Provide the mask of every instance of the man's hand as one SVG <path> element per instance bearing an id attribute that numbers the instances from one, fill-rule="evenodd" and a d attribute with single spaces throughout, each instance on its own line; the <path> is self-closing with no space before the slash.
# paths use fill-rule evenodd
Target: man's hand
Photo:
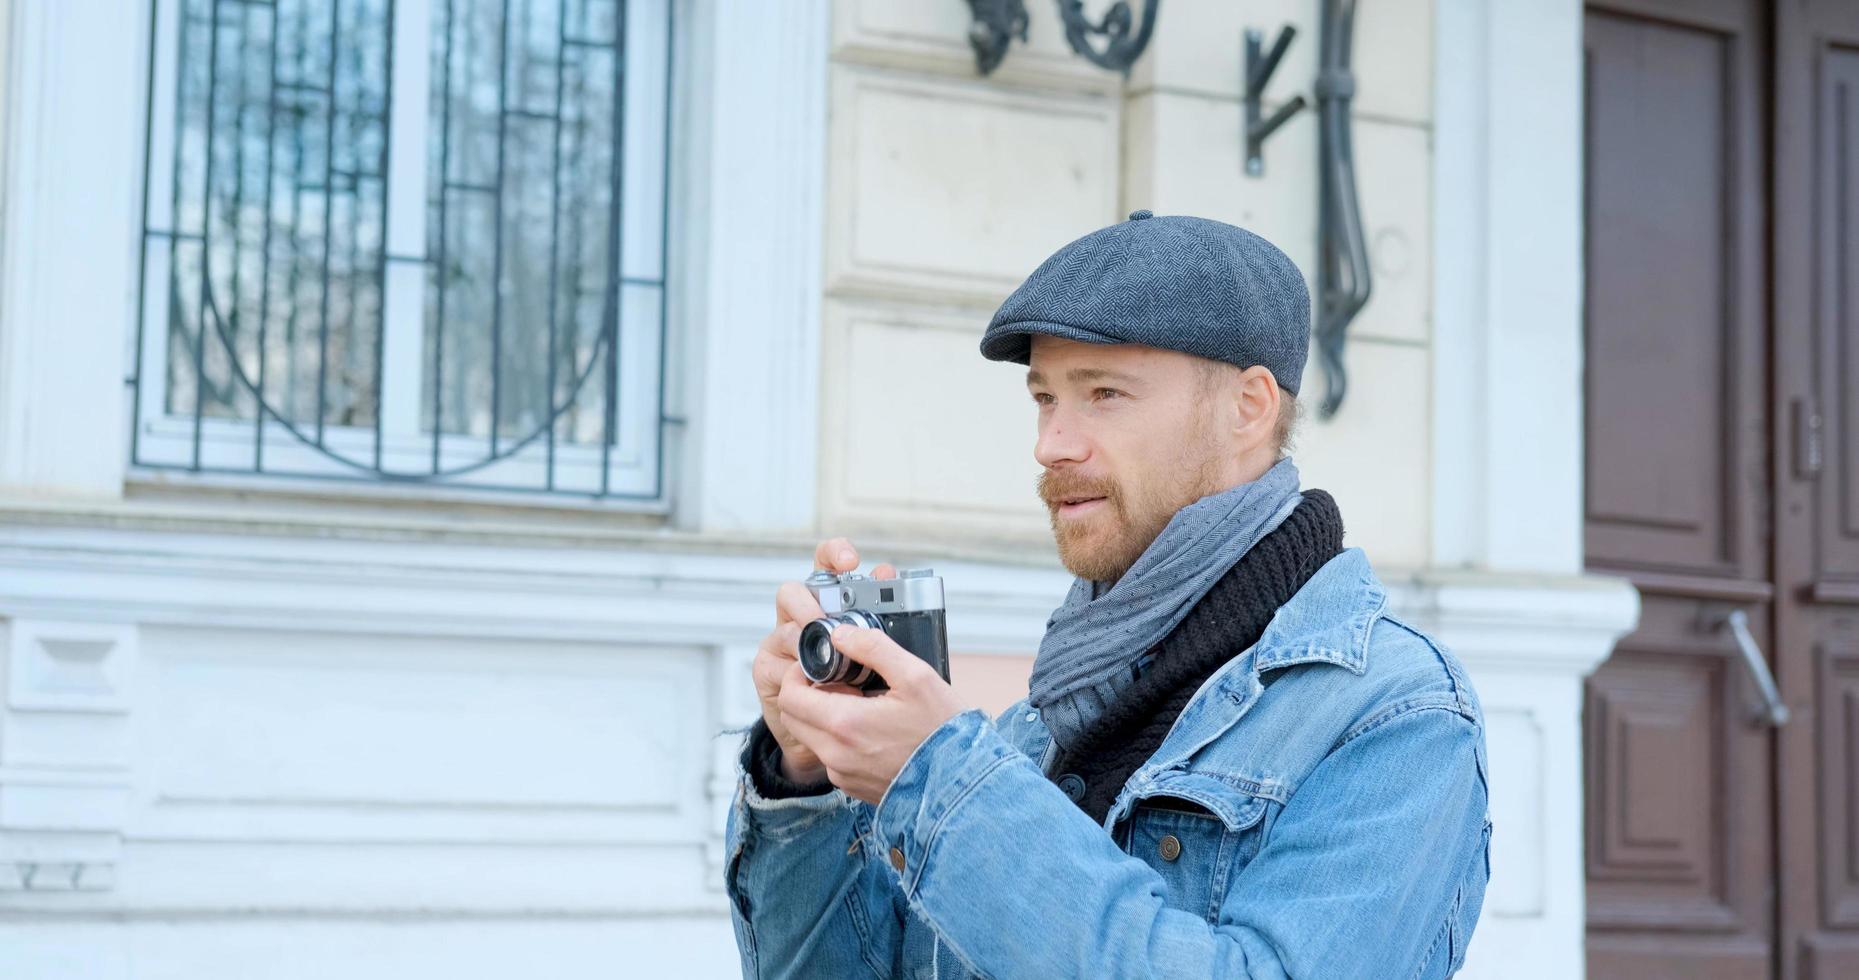
<path id="1" fill-rule="evenodd" d="M 782 679 L 777 701 L 785 725 L 823 766 L 831 781 L 851 796 L 877 805 L 913 751 L 936 729 L 968 706 L 931 666 L 894 643 L 882 630 L 842 625 L 833 631 L 832 642 L 844 655 L 873 669 L 891 686 L 889 690 L 867 698 L 855 690 L 814 686 L 796 663 L 790 665 Z"/>
<path id="2" fill-rule="evenodd" d="M 764 720 L 781 749 L 783 775 L 799 783 L 814 782 L 828 774 L 815 753 L 789 731 L 776 700 L 790 667 L 804 685 L 808 682 L 798 667 L 797 645 L 802 626 L 824 615 L 814 597 L 801 582 L 787 582 L 779 588 L 776 598 L 776 628 L 762 639 L 752 665 L 752 674 Z M 847 538 L 825 540 L 816 547 L 814 569 L 844 573 L 858 568 L 858 554 Z M 893 578 L 896 572 L 889 564 L 880 564 L 871 571 L 874 578 Z"/>

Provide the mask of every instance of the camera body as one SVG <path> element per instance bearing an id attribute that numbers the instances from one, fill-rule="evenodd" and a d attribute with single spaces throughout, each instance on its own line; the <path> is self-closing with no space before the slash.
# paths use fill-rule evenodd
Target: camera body
<path id="1" fill-rule="evenodd" d="M 844 683 L 866 692 L 888 690 L 888 684 L 875 671 L 843 655 L 829 642 L 832 629 L 841 623 L 880 629 L 907 652 L 930 664 L 946 682 L 949 678 L 948 653 L 942 580 L 929 568 L 899 570 L 895 579 L 875 579 L 855 573 L 814 572 L 804 583 L 819 603 L 824 616 L 804 625 L 799 641 L 798 658 L 804 672 L 814 683 Z"/>

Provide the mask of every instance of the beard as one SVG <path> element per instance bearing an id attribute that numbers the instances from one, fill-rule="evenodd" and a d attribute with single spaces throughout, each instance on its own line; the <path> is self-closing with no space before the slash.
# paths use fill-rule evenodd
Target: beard
<path id="1" fill-rule="evenodd" d="M 1223 488 L 1217 485 L 1221 461 L 1211 450 L 1194 459 L 1182 459 L 1162 477 L 1133 487 L 1107 477 L 1089 477 L 1068 471 L 1042 470 L 1035 488 L 1046 506 L 1061 562 L 1072 574 L 1088 580 L 1115 583 L 1131 568 L 1181 508 Z M 1085 515 L 1063 519 L 1058 512 L 1065 499 L 1104 497 L 1104 505 Z M 1190 447 L 1203 448 L 1198 440 L 1190 440 Z"/>

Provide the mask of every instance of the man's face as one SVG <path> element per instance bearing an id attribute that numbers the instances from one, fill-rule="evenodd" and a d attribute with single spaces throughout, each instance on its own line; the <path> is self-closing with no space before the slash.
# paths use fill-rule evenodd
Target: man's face
<path id="1" fill-rule="evenodd" d="M 1100 345 L 1034 335 L 1026 384 L 1039 412 L 1035 455 L 1043 468 L 1037 491 L 1047 507 L 1062 563 L 1076 576 L 1106 582 L 1120 579 L 1182 506 L 1243 481 L 1231 432 L 1220 411 L 1221 400 L 1197 357 L 1138 345 Z"/>

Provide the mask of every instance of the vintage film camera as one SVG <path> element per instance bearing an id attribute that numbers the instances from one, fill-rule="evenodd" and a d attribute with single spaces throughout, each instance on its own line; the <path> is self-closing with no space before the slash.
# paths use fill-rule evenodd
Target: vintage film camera
<path id="1" fill-rule="evenodd" d="M 897 645 L 933 666 L 944 680 L 949 680 L 948 653 L 942 580 L 929 568 L 900 570 L 895 579 L 875 579 L 855 573 L 814 572 L 804 583 L 817 600 L 825 616 L 805 625 L 799 638 L 798 659 L 807 677 L 817 684 L 840 682 L 866 692 L 888 690 L 887 682 L 873 670 L 849 658 L 832 646 L 829 634 L 839 623 L 882 629 Z"/>

